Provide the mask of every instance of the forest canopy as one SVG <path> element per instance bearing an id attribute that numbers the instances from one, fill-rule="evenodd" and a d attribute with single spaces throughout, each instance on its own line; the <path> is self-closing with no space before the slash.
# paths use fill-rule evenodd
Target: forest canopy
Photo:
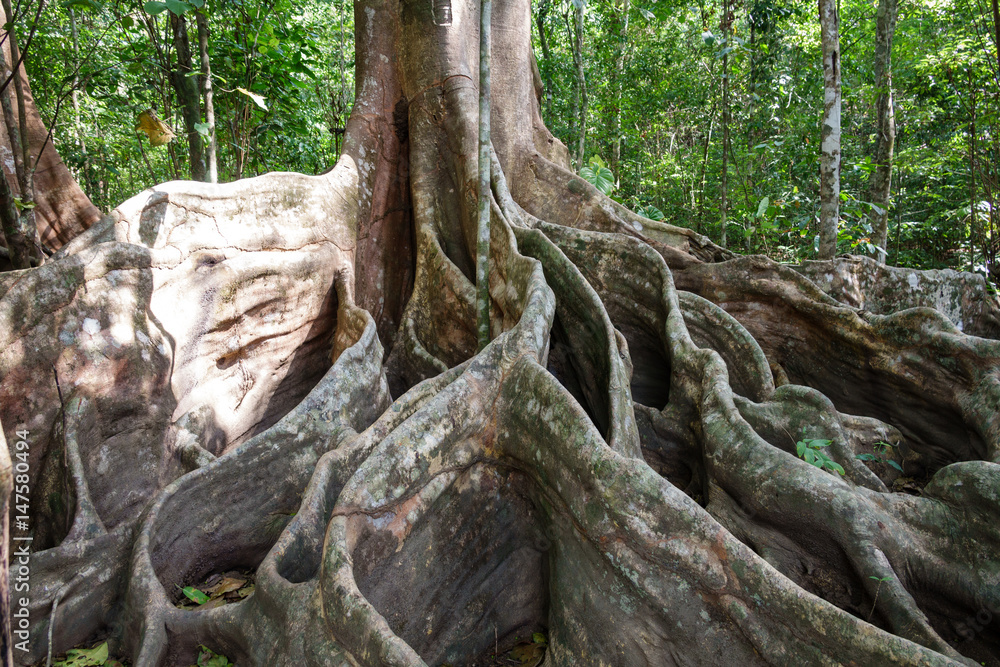
<path id="1" fill-rule="evenodd" d="M 724 149 L 728 154 L 727 244 L 742 253 L 764 253 L 786 262 L 815 257 L 819 203 L 818 164 L 823 87 L 819 24 L 814 3 L 760 1 L 699 3 L 646 0 L 583 2 L 540 0 L 533 5 L 533 45 L 543 89 L 542 118 L 570 150 L 574 167 L 583 174 L 610 172 L 603 182 L 613 198 L 647 216 L 688 226 L 718 241 L 721 235 L 720 184 Z M 196 53 L 195 15 L 205 15 L 214 88 L 219 177 L 223 182 L 268 171 L 322 172 L 334 162 L 354 94 L 353 7 L 344 1 L 218 0 L 205 4 L 86 1 L 50 4 L 35 26 L 27 9 L 15 24 L 37 30 L 25 62 L 35 95 L 59 151 L 90 198 L 105 212 L 147 186 L 191 175 L 186 141 L 142 148 L 133 131 L 141 112 L 151 108 L 183 139 L 186 122 L 170 74 L 176 66 L 170 15 L 179 10 L 186 17 Z M 954 268 L 985 273 L 995 264 L 999 149 L 996 29 L 989 0 L 921 0 L 900 5 L 890 66 L 896 133 L 886 249 L 889 264 L 925 268 Z M 843 133 L 839 252 L 874 255 L 867 188 L 873 168 L 877 128 L 876 5 L 849 1 L 839 3 L 842 50 Z M 724 105 L 728 110 L 729 136 L 723 137 Z M 193 130 L 206 133 L 203 112 Z M 723 104 L 722 81 L 729 81 L 728 100 Z"/>

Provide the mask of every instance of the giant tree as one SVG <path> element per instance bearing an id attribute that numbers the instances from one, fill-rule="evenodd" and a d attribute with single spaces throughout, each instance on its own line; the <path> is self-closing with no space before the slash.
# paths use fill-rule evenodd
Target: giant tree
<path id="1" fill-rule="evenodd" d="M 103 634 L 135 665 L 191 665 L 199 643 L 247 665 L 480 665 L 521 638 L 545 633 L 546 664 L 995 664 L 1000 603 L 1000 409 L 1000 316 L 983 283 L 970 276 L 878 267 L 870 259 L 813 263 L 796 270 L 759 257 L 738 258 L 687 229 L 640 218 L 571 173 L 564 149 L 541 124 L 530 47 L 530 12 L 527 0 L 495 2 L 492 13 L 490 344 L 477 353 L 473 284 L 477 213 L 478 3 L 360 0 L 356 3 L 357 97 L 338 164 L 321 177 L 275 173 L 224 185 L 173 181 L 132 198 L 41 267 L 0 276 L 0 414 L 8 441 L 25 442 L 31 510 L 13 537 L 32 537 L 30 629 L 14 659 L 26 665 Z M 230 604 L 180 609 L 184 589 L 236 568 L 254 572 L 254 593 Z"/>

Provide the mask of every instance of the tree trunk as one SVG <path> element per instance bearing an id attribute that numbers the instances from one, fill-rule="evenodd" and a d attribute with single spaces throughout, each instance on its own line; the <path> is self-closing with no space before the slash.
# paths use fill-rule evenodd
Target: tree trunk
<path id="1" fill-rule="evenodd" d="M 841 89 L 838 0 L 819 0 L 824 80 L 824 107 L 821 130 L 820 183 L 820 213 L 818 258 L 823 259 L 832 259 L 836 253 L 839 221 L 841 140 Z"/>
<path id="2" fill-rule="evenodd" d="M 723 134 L 722 149 L 722 162 L 720 184 L 720 245 L 725 249 L 728 244 L 727 233 L 729 188 L 728 188 L 730 141 L 731 108 L 730 101 L 729 60 L 728 53 L 723 56 L 722 77 L 722 128 Z M 724 0 L 720 27 L 724 38 L 724 46 L 730 46 L 731 30 L 731 17 L 729 0 Z"/>
<path id="3" fill-rule="evenodd" d="M 24 269 L 40 263 L 42 255 L 34 217 L 33 167 L 28 145 L 24 88 L 19 77 L 10 73 L 20 58 L 13 29 L 9 29 L 5 34 L 5 48 L 0 53 L 0 71 L 5 79 L 12 78 L 12 84 L 0 91 L 0 104 L 11 153 L 10 157 L 17 186 L 17 196 L 10 187 L 0 188 L 2 215 L 4 222 L 4 236 L 7 242 L 12 266 L 16 269 Z M 3 7 L 5 15 L 11 14 L 8 0 L 4 0 Z M 12 98 L 16 100 L 18 112 L 14 112 Z"/>
<path id="4" fill-rule="evenodd" d="M 192 58 L 186 20 L 183 15 L 179 16 L 171 12 L 169 14 L 173 35 L 173 44 L 176 60 L 170 78 L 182 112 L 188 144 L 190 176 L 192 180 L 205 181 L 206 177 L 202 138 L 195 125 L 201 122 L 200 99 L 197 80 L 193 77 Z"/>
<path id="5" fill-rule="evenodd" d="M 585 157 L 587 125 L 587 112 L 588 102 L 583 50 L 583 39 L 584 15 L 586 4 L 585 0 L 573 0 L 573 19 L 571 35 L 572 53 L 575 76 L 574 84 L 573 119 L 572 128 L 575 132 L 574 137 L 576 144 L 573 153 L 573 157 L 578 170 L 583 166 Z"/>
<path id="6" fill-rule="evenodd" d="M 477 240 L 477 4 L 362 2 L 356 14 L 358 95 L 337 166 L 319 177 L 276 173 L 217 186 L 175 181 L 137 195 L 39 269 L 0 277 L 0 420 L 28 429 L 32 546 L 29 650 L 14 656 L 24 666 L 46 659 L 50 630 L 55 654 L 109 636 L 112 655 L 141 667 L 194 664 L 201 644 L 247 666 L 499 664 L 521 640 L 544 632 L 544 640 L 520 646 L 551 665 L 736 664 L 958 665 L 995 660 L 1000 599 L 1000 409 L 998 324 L 1000 308 L 979 277 L 894 270 L 894 297 L 833 261 L 795 269 L 758 257 L 737 258 L 691 231 L 637 217 L 546 156 L 558 145 L 543 129 L 531 73 L 529 1 L 495 3 L 492 10 L 490 344 L 477 352 L 474 275 Z M 795 443 L 823 441 L 844 474 L 805 463 Z M 235 578 L 254 581 L 195 610 L 180 589 L 190 586 L 217 592 Z M 844 279 L 821 288 L 806 276 L 810 266 Z M 950 304 L 953 321 L 929 308 L 938 298 Z M 863 312 L 848 297 L 871 292 Z M 891 491 L 922 485 L 919 496 Z"/>
<path id="7" fill-rule="evenodd" d="M 896 131 L 892 87 L 891 52 L 898 11 L 898 0 L 879 0 L 877 12 L 876 43 L 874 66 L 875 83 L 878 94 L 876 105 L 877 111 L 877 128 L 873 159 L 875 167 L 868 182 L 867 199 L 873 206 L 868 216 L 873 229 L 872 243 L 878 247 L 877 255 L 879 263 L 885 263 L 888 226 L 890 193 Z"/>
<path id="8" fill-rule="evenodd" d="M 24 108 L 29 152 L 34 170 L 32 178 L 35 232 L 29 229 L 21 232 L 27 240 L 37 234 L 37 241 L 55 251 L 99 220 L 102 215 L 81 189 L 53 146 L 48 128 L 39 115 L 35 106 L 29 83 L 22 66 L 18 71 Z M 20 197 L 21 191 L 14 157 L 19 151 L 23 161 L 24 149 L 15 150 L 12 139 L 19 140 L 21 121 L 16 108 L 12 104 L 9 117 L 4 115 L 2 125 L 5 131 L 0 131 L 0 165 L 12 197 Z M 14 61 L 11 57 L 9 40 L 4 39 L 2 56 L 6 64 L 2 68 L 5 79 Z M 11 208 L 13 200 L 0 193 L 0 200 L 6 201 Z M 5 13 L 0 10 L 0 21 L 7 22 Z M 34 242 L 29 240 L 21 246 L 26 248 Z M 6 128 L 12 128 L 14 133 L 7 133 Z M 6 188 L 0 183 L 0 190 Z"/>
<path id="9" fill-rule="evenodd" d="M 616 187 L 620 185 L 621 169 L 620 165 L 621 155 L 622 133 L 621 127 L 623 83 L 625 71 L 626 57 L 628 50 L 628 36 L 630 5 L 630 0 L 621 0 L 615 4 L 614 12 L 617 29 L 618 46 L 616 51 L 614 67 L 611 73 L 611 79 L 613 95 L 613 102 L 611 117 L 612 151 L 610 165 Z"/>
<path id="10" fill-rule="evenodd" d="M 209 31 L 206 13 L 203 9 L 195 12 L 198 31 L 201 74 L 200 79 L 200 87 L 205 109 L 205 117 L 208 128 L 208 137 L 206 154 L 208 183 L 218 183 L 217 146 L 215 123 L 214 94 L 208 47 L 209 41 Z"/>
<path id="11" fill-rule="evenodd" d="M 546 18 L 551 8 L 551 0 L 540 0 L 535 20 L 539 36 L 539 41 L 542 52 L 542 62 L 540 66 L 540 77 L 543 83 L 543 101 L 541 105 L 543 112 L 548 113 L 551 109 L 553 86 L 551 72 L 552 62 L 546 27 Z"/>

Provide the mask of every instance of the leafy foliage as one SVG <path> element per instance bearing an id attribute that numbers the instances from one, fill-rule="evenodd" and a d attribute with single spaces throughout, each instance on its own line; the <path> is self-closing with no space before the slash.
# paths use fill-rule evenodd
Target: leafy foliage
<path id="1" fill-rule="evenodd" d="M 600 157 L 595 155 L 591 157 L 589 163 L 579 170 L 579 175 L 593 185 L 599 192 L 609 196 L 615 187 L 613 174 Z"/>
<path id="2" fill-rule="evenodd" d="M 841 475 L 845 474 L 845 469 L 822 450 L 832 444 L 832 440 L 822 439 L 804 439 L 796 442 L 796 447 L 798 456 L 807 462 L 819 468 L 829 470 L 837 473 Z"/>

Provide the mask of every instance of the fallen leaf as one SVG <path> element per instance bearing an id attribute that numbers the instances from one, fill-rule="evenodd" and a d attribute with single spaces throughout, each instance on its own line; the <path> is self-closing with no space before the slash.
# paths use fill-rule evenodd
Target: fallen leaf
<path id="1" fill-rule="evenodd" d="M 227 576 L 223 578 L 215 585 L 203 590 L 212 598 L 218 597 L 230 592 L 235 591 L 241 588 L 247 583 L 246 579 L 235 578 Z"/>

